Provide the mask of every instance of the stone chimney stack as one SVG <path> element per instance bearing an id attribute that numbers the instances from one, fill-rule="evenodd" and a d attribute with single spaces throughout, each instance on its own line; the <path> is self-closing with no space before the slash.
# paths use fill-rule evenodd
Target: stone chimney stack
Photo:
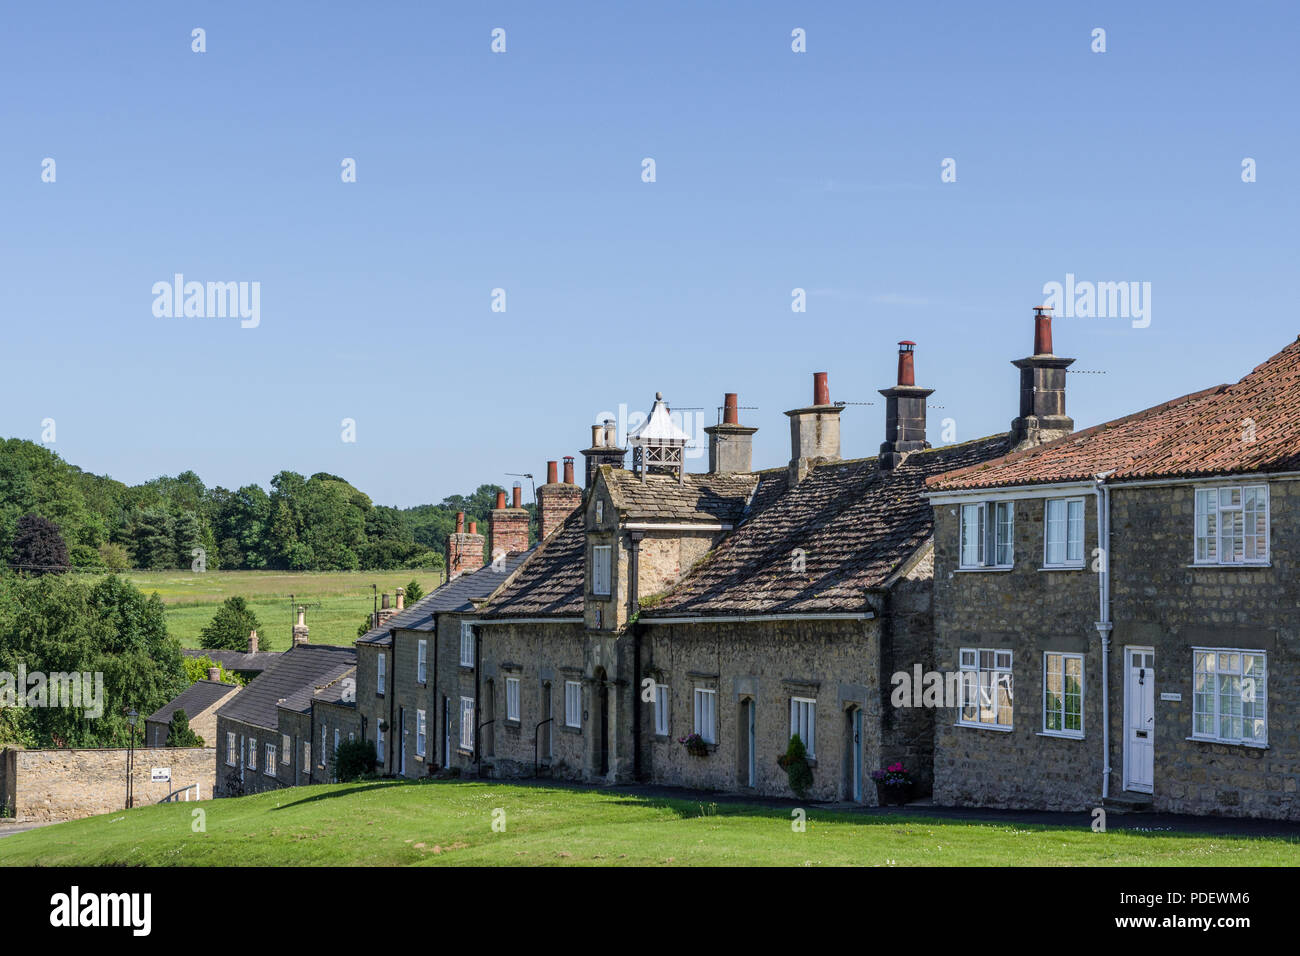
<path id="1" fill-rule="evenodd" d="M 258 653 L 258 646 L 259 644 L 257 631 L 253 629 L 250 633 L 247 644 L 247 653 L 252 654 Z"/>
<path id="2" fill-rule="evenodd" d="M 752 471 L 752 437 L 758 428 L 739 425 L 738 416 L 738 398 L 736 393 L 726 393 L 724 397 L 723 420 L 721 424 L 706 427 L 704 431 L 709 435 L 709 474 L 748 473 Z"/>
<path id="3" fill-rule="evenodd" d="M 617 447 L 617 433 L 614 419 L 606 419 L 604 423 L 592 426 L 592 446 L 582 451 L 586 461 L 586 487 L 591 488 L 595 475 L 600 466 L 608 464 L 620 469 L 624 467 L 626 449 Z"/>
<path id="4" fill-rule="evenodd" d="M 529 514 L 522 506 L 521 488 L 517 483 L 514 487 L 511 506 L 507 508 L 505 492 L 497 493 L 496 507 L 491 511 L 489 527 L 489 557 L 494 562 L 507 553 L 527 551 L 529 543 Z"/>
<path id="5" fill-rule="evenodd" d="M 880 447 L 880 466 L 882 470 L 893 470 L 913 451 L 931 447 L 926 438 L 926 400 L 934 390 L 915 386 L 914 359 L 915 342 L 904 340 L 899 343 L 897 384 L 891 388 L 879 390 L 886 399 L 886 439 Z"/>
<path id="6" fill-rule="evenodd" d="M 395 590 L 396 608 L 399 612 L 405 608 L 405 588 L 399 587 Z"/>
<path id="7" fill-rule="evenodd" d="M 469 531 L 465 532 L 465 512 L 457 512 L 456 529 L 448 538 L 446 559 L 445 563 L 448 581 L 453 580 L 462 574 L 476 570 L 483 565 L 484 538 L 477 534 L 476 522 L 471 522 Z"/>
<path id="8" fill-rule="evenodd" d="M 827 372 L 814 373 L 814 388 L 813 405 L 785 412 L 790 417 L 792 454 L 789 469 L 790 485 L 797 484 L 817 463 L 840 460 L 840 416 L 842 407 L 830 403 Z"/>
<path id="9" fill-rule="evenodd" d="M 390 604 L 389 594 L 385 591 L 381 596 L 381 602 L 380 609 L 376 612 L 373 626 L 378 627 L 383 626 L 387 621 L 397 611 Z"/>
<path id="10" fill-rule="evenodd" d="M 207 670 L 207 679 L 211 682 L 220 682 L 220 678 L 221 670 L 219 666 L 214 667 L 209 667 Z"/>
<path id="11" fill-rule="evenodd" d="M 574 459 L 570 456 L 565 458 L 564 477 L 563 482 L 557 480 L 557 461 L 548 462 L 546 483 L 537 489 L 537 508 L 539 528 L 539 539 L 543 540 L 562 524 L 569 515 L 582 504 L 582 491 L 574 483 Z"/>
<path id="12" fill-rule="evenodd" d="M 296 622 L 292 628 L 292 646 L 298 646 L 309 642 L 308 637 L 309 629 L 305 622 L 305 606 L 299 605 L 297 609 L 297 617 Z"/>
<path id="13" fill-rule="evenodd" d="M 1050 306 L 1035 307 L 1034 355 L 1011 362 L 1020 370 L 1020 415 L 1011 423 L 1010 438 L 1014 450 L 1031 447 L 1068 435 L 1074 431 L 1074 422 L 1066 413 L 1065 398 L 1067 369 L 1075 360 L 1056 356 L 1053 350 Z"/>

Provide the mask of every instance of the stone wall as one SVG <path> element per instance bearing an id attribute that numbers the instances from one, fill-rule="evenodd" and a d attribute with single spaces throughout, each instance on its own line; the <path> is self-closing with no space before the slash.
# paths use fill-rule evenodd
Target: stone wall
<path id="1" fill-rule="evenodd" d="M 128 749 L 71 749 L 25 750 L 10 748 L 0 754 L 0 796 L 19 821 L 62 821 L 117 811 L 125 808 Z M 174 791 L 191 784 L 198 784 L 198 797 L 210 800 L 214 790 L 215 749 L 209 748 L 141 748 L 134 751 L 134 800 L 136 806 L 156 803 Z M 171 768 L 171 782 L 152 782 L 151 776 L 153 768 Z"/>
<path id="2" fill-rule="evenodd" d="M 394 635 L 393 660 L 389 678 L 393 698 L 391 716 L 387 714 L 383 718 L 393 725 L 385 740 L 385 752 L 392 755 L 391 772 L 397 773 L 402 765 L 401 758 L 405 753 L 405 777 L 416 779 L 427 776 L 437 762 L 434 732 L 437 717 L 433 703 L 434 695 L 435 639 L 431 632 L 400 630 Z M 417 718 L 420 710 L 425 711 L 426 731 L 425 754 L 417 754 Z M 427 641 L 425 681 L 418 680 L 418 649 L 420 641 Z M 374 740 L 375 732 L 372 725 L 366 728 L 367 739 Z M 439 657 L 439 665 L 446 665 L 446 657 Z M 459 639 L 459 621 L 454 624 Z M 405 734 L 401 731 L 405 721 Z"/>

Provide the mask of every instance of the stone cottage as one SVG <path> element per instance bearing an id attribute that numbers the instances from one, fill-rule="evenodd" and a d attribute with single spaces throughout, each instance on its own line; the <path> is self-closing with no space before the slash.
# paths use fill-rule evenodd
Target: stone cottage
<path id="1" fill-rule="evenodd" d="M 208 669 L 208 678 L 196 682 L 171 701 L 145 719 L 145 747 L 163 747 L 167 745 L 168 726 L 176 711 L 184 711 L 190 728 L 204 741 L 203 746 L 215 746 L 216 736 L 216 711 L 239 691 L 239 685 L 220 681 L 220 668 L 214 667 Z"/>
<path id="2" fill-rule="evenodd" d="M 1300 343 L 1296 341 L 1243 377 L 1071 435 L 1068 418 L 1057 423 L 1067 436 L 929 480 L 935 516 L 935 667 L 957 679 L 937 721 L 934 795 L 940 804 L 1078 810 L 1109 804 L 1174 812 L 1300 819 L 1300 693 L 1300 583 L 1295 574 L 1300 548 Z M 1031 432 L 1045 392 L 1034 388 L 1071 361 L 1053 355 L 1049 314 L 1038 318 L 1035 354 L 1017 363 L 1027 375 L 1016 434 Z"/>

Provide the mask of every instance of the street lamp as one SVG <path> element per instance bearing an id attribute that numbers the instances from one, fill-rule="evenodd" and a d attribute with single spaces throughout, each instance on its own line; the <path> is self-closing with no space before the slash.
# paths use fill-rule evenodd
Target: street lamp
<path id="1" fill-rule="evenodd" d="M 130 728 L 128 743 L 127 778 L 127 795 L 126 806 L 128 810 L 133 806 L 134 733 L 139 714 L 133 706 L 126 713 L 126 718 Z"/>

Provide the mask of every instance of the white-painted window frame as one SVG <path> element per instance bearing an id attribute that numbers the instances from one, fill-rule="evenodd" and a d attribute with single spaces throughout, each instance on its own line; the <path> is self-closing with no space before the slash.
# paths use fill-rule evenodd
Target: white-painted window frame
<path id="1" fill-rule="evenodd" d="M 276 745 L 272 743 L 265 743 L 265 764 L 263 770 L 264 775 L 274 777 L 276 774 Z"/>
<path id="2" fill-rule="evenodd" d="M 1242 483 L 1244 484 L 1194 486 L 1193 564 L 1201 566 L 1228 567 L 1267 565 L 1271 559 L 1271 497 L 1268 483 Z M 1225 538 L 1224 515 L 1239 516 L 1242 558 L 1224 560 L 1224 546 L 1238 540 L 1238 536 L 1231 533 Z M 1254 534 L 1246 528 L 1247 519 L 1252 516 L 1256 519 Z M 1247 498 L 1252 495 L 1257 496 L 1255 506 L 1247 511 Z M 1225 505 L 1224 496 L 1235 493 L 1239 499 L 1235 504 L 1229 499 Z M 1255 553 L 1247 557 L 1252 541 Z"/>
<path id="3" fill-rule="evenodd" d="M 612 545 L 592 545 L 592 594 L 604 597 L 611 595 Z"/>
<path id="4" fill-rule="evenodd" d="M 474 748 L 475 733 L 474 720 L 475 709 L 474 698 L 460 696 L 460 726 L 459 745 L 461 750 L 472 752 Z"/>
<path id="5" fill-rule="evenodd" d="M 1043 688 L 1042 709 L 1043 713 L 1042 734 L 1083 740 L 1085 734 L 1085 711 L 1086 689 L 1084 661 L 1084 655 L 1079 653 L 1056 651 L 1044 651 L 1043 656 Z M 1078 662 L 1078 729 L 1071 729 L 1066 726 L 1070 715 L 1067 709 L 1066 681 L 1069 676 L 1068 669 L 1069 662 Z M 1053 713 L 1049 708 L 1048 695 L 1052 671 L 1051 664 L 1053 658 L 1060 658 L 1060 707 L 1054 712 L 1060 716 L 1060 728 L 1049 727 L 1049 719 Z"/>
<path id="6" fill-rule="evenodd" d="M 815 759 L 816 713 L 816 699 L 804 697 L 792 696 L 790 700 L 790 731 L 788 736 L 792 738 L 798 732 L 801 742 L 805 745 L 806 754 L 809 759 Z"/>
<path id="7" fill-rule="evenodd" d="M 1191 740 L 1264 748 L 1268 746 L 1268 653 L 1262 650 L 1224 647 L 1193 647 L 1192 715 Z M 1242 721 L 1243 734 L 1239 736 L 1222 734 L 1224 719 Z M 1213 733 L 1207 733 L 1198 728 L 1198 717 L 1207 716 L 1213 723 Z M 1197 678 L 1203 674 L 1212 679 L 1213 686 L 1207 691 L 1198 689 Z M 1225 699 L 1234 701 L 1240 708 L 1240 714 L 1222 712 Z M 1224 695 L 1223 676 L 1238 683 L 1236 692 Z M 1247 736 L 1244 732 L 1247 720 L 1258 724 L 1262 730 Z M 1248 668 L 1247 658 L 1257 659 L 1257 663 Z M 1254 678 L 1254 686 L 1243 684 L 1247 678 Z M 1207 698 L 1211 707 L 1207 710 L 1203 705 Z M 1207 669 L 1202 667 L 1203 662 L 1212 665 Z"/>
<path id="8" fill-rule="evenodd" d="M 694 732 L 705 742 L 711 744 L 717 744 L 717 690 L 712 688 L 696 687 L 693 694 L 694 708 Z"/>
<path id="9" fill-rule="evenodd" d="M 965 570 L 1004 570 L 1014 567 L 1015 501 L 1011 499 L 996 499 L 962 503 L 959 508 L 959 539 L 958 544 L 959 568 Z"/>
<path id="10" fill-rule="evenodd" d="M 417 682 L 422 684 L 427 683 L 427 639 L 419 639 L 417 643 Z"/>
<path id="11" fill-rule="evenodd" d="M 228 766 L 238 766 L 238 761 L 236 747 L 236 736 L 234 732 L 227 732 L 226 737 L 226 762 Z"/>
<path id="12" fill-rule="evenodd" d="M 654 715 L 654 726 L 656 735 L 666 737 L 670 735 L 670 685 L 656 683 L 655 688 Z"/>
<path id="13" fill-rule="evenodd" d="M 290 736 L 286 734 L 282 734 L 281 749 L 281 763 L 288 765 L 292 758 L 292 742 Z"/>
<path id="14" fill-rule="evenodd" d="M 958 664 L 961 675 L 961 698 L 958 709 L 958 725 L 980 729 L 1011 730 L 1014 725 L 1014 654 L 1009 648 L 991 648 L 965 647 L 958 650 Z M 1000 696 L 994 690 L 1006 686 L 1008 703 L 1005 723 Z M 990 700 L 993 720 L 984 720 L 985 715 L 989 709 L 984 703 Z M 967 711 L 973 709 L 975 715 L 973 719 L 967 716 Z M 983 680 L 985 674 L 989 675 L 988 681 Z M 967 702 L 974 699 L 973 707 Z"/>
<path id="15" fill-rule="evenodd" d="M 1085 563 L 1084 544 L 1085 540 L 1086 512 L 1085 500 L 1082 496 L 1070 497 L 1048 498 L 1044 500 L 1043 521 L 1044 525 L 1043 568 L 1082 568 Z M 1063 536 L 1059 542 L 1059 558 L 1053 560 L 1053 528 L 1054 524 Z M 1052 514 L 1054 507 L 1059 508 L 1061 515 L 1054 519 Z M 1077 523 L 1071 514 L 1077 505 Z M 1077 534 L 1071 533 L 1077 526 Z M 1075 556 L 1070 555 L 1073 549 Z"/>
<path id="16" fill-rule="evenodd" d="M 473 667 L 475 662 L 475 637 L 472 622 L 462 621 L 460 629 L 460 665 L 466 667 Z"/>
<path id="17" fill-rule="evenodd" d="M 517 722 L 521 720 L 521 703 L 520 699 L 521 687 L 521 680 L 517 677 L 506 677 L 505 681 L 506 699 L 506 719 Z"/>
<path id="18" fill-rule="evenodd" d="M 377 694 L 381 695 L 386 693 L 386 677 L 387 665 L 386 667 L 387 655 L 382 651 L 377 655 L 376 686 Z"/>
<path id="19" fill-rule="evenodd" d="M 416 739 L 415 752 L 417 756 L 424 757 L 426 753 L 427 727 L 426 711 L 423 709 L 416 709 Z"/>
<path id="20" fill-rule="evenodd" d="M 564 688 L 565 726 L 575 728 L 582 728 L 582 685 L 580 681 L 566 680 Z"/>
<path id="21" fill-rule="evenodd" d="M 247 769 L 256 771 L 257 767 L 257 739 L 250 737 L 247 755 Z"/>

